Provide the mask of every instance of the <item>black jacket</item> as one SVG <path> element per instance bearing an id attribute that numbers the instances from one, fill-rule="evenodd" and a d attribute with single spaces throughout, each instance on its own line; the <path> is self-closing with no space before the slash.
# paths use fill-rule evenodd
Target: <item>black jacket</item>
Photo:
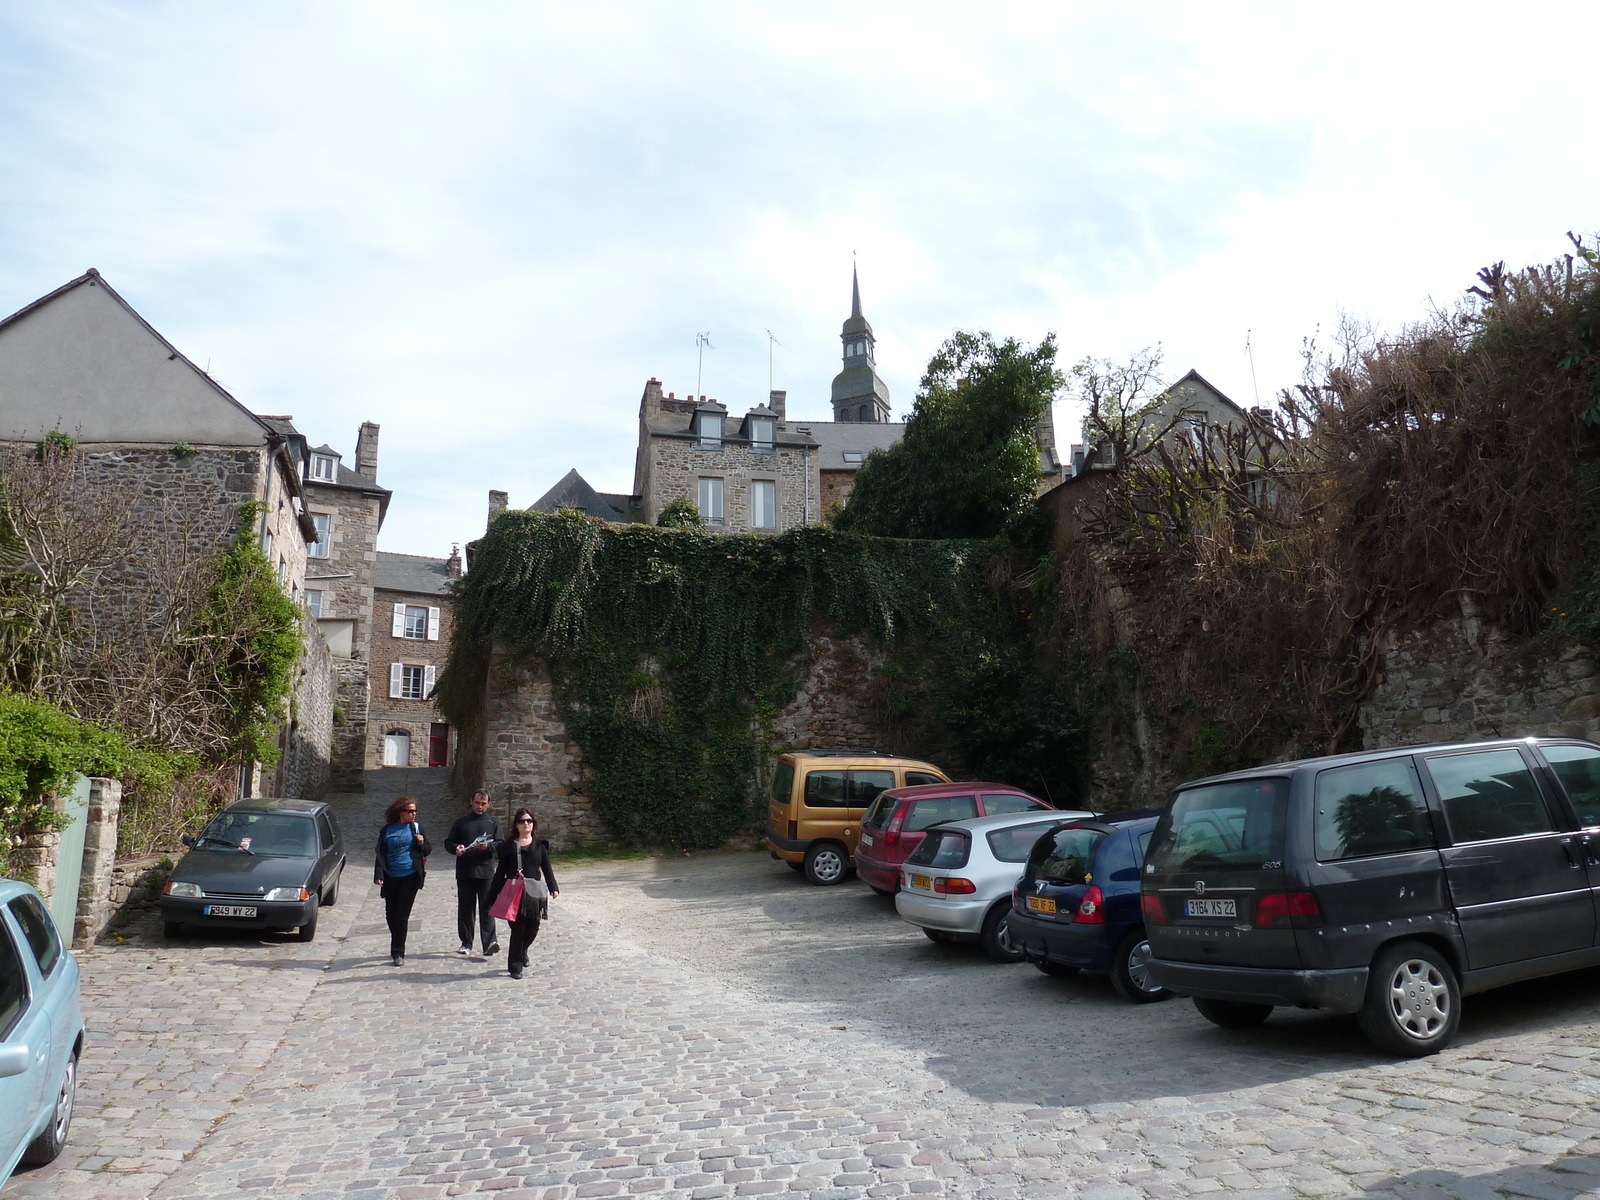
<path id="1" fill-rule="evenodd" d="M 490 890 L 491 897 L 497 897 L 506 882 L 515 878 L 519 870 L 525 877 L 534 878 L 542 877 L 552 895 L 559 890 L 548 856 L 548 842 L 537 837 L 527 847 L 519 847 L 513 839 L 509 838 L 501 842 L 497 848 L 498 865 Z"/>
<path id="2" fill-rule="evenodd" d="M 455 820 L 446 836 L 444 846 L 446 853 L 455 858 L 456 879 L 489 879 L 494 873 L 497 844 L 503 839 L 498 820 L 487 812 L 480 816 L 469 812 Z M 457 847 L 470 845 L 480 834 L 488 833 L 491 840 L 489 844 L 470 848 L 456 858 Z"/>
<path id="3" fill-rule="evenodd" d="M 431 845 L 419 823 L 415 823 L 417 832 L 423 833 L 424 839 L 420 847 L 413 845 L 413 858 L 417 866 L 417 874 L 419 878 L 419 888 L 425 884 L 426 859 L 431 853 Z M 383 835 L 383 827 L 379 830 L 376 840 L 376 856 L 374 878 L 385 882 L 389 879 L 386 850 Z"/>

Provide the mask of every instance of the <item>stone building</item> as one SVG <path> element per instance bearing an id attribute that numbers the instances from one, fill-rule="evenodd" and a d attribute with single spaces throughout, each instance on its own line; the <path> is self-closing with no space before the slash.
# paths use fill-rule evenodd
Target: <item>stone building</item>
<path id="1" fill-rule="evenodd" d="M 447 559 L 377 552 L 372 620 L 372 635 L 368 671 L 369 699 L 365 761 L 366 768 L 452 765 L 455 758 L 455 733 L 431 700 L 437 674 L 447 661 L 451 628 L 451 581 L 462 576 L 462 558 L 457 550 Z"/>
<path id="2" fill-rule="evenodd" d="M 121 504 L 129 514 L 120 535 L 121 552 L 103 575 L 105 602 L 96 614 L 135 653 L 138 640 L 178 598 L 165 593 L 183 560 L 203 561 L 224 549 L 235 538 L 241 505 L 255 500 L 265 506 L 255 531 L 280 584 L 295 601 L 304 601 L 308 544 L 316 537 L 303 480 L 307 444 L 288 418 L 254 415 L 152 327 L 92 269 L 0 322 L 0 440 L 30 445 L 53 431 L 73 437 L 85 504 Z M 280 739 L 285 755 L 274 780 L 244 772 L 241 788 L 282 787 L 290 780 L 308 796 L 320 795 L 327 785 L 332 690 L 319 640 L 309 633 L 291 720 Z"/>

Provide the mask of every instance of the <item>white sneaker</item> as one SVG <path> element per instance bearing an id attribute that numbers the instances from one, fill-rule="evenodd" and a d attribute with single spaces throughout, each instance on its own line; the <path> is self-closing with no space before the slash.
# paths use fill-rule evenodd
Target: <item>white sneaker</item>
<path id="1" fill-rule="evenodd" d="M 464 957 L 471 955 L 471 946 L 463 945 L 458 948 L 457 954 Z"/>

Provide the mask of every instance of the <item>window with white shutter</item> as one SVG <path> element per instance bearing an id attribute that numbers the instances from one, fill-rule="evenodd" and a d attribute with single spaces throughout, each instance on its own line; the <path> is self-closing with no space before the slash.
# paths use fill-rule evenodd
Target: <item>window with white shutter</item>
<path id="1" fill-rule="evenodd" d="M 431 699 L 435 688 L 436 678 L 436 667 L 432 665 L 426 665 L 424 671 L 424 676 L 422 694 L 422 699 Z"/>
<path id="2" fill-rule="evenodd" d="M 405 636 L 405 626 L 406 604 L 396 602 L 393 606 L 392 629 L 392 637 L 401 638 Z"/>
<path id="3" fill-rule="evenodd" d="M 439 640 L 440 636 L 441 612 L 441 607 L 429 607 L 427 618 L 427 640 Z"/>
<path id="4" fill-rule="evenodd" d="M 390 670 L 390 679 L 389 694 L 390 698 L 398 698 L 402 695 L 403 679 L 403 663 L 392 663 Z"/>

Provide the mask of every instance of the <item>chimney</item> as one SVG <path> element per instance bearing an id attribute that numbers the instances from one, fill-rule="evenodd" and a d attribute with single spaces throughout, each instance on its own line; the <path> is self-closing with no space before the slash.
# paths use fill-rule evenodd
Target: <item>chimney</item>
<path id="1" fill-rule="evenodd" d="M 359 430 L 356 452 L 356 474 L 375 484 L 377 475 L 379 424 L 364 421 Z"/>
<path id="2" fill-rule="evenodd" d="M 777 418 L 777 425 L 779 429 L 786 429 L 786 390 L 770 390 L 768 407 L 773 411 Z"/>
<path id="3" fill-rule="evenodd" d="M 654 376 L 647 381 L 641 400 L 640 415 L 642 420 L 648 423 L 659 420 L 662 414 L 661 402 L 662 398 L 662 385 Z"/>
<path id="4" fill-rule="evenodd" d="M 450 579 L 460 578 L 462 574 L 462 559 L 458 543 L 452 546 L 452 552 L 447 562 L 447 569 Z"/>
<path id="5" fill-rule="evenodd" d="M 508 508 L 508 492 L 491 489 L 488 494 L 488 514 L 487 523 L 491 524 L 496 517 Z"/>

